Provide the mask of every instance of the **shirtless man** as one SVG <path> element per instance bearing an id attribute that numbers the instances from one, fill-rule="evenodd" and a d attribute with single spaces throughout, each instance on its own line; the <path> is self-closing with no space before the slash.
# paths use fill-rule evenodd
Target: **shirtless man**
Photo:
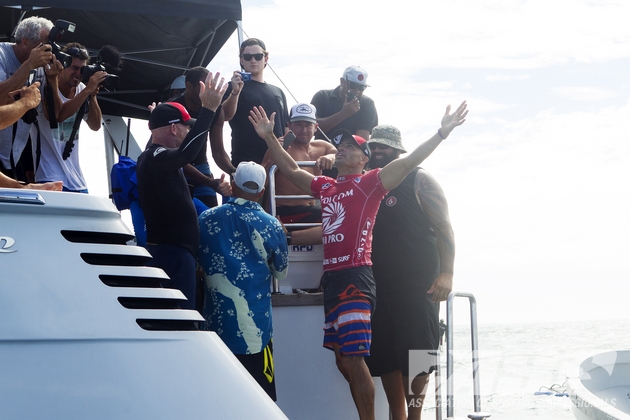
<path id="1" fill-rule="evenodd" d="M 296 135 L 295 139 L 286 149 L 290 156 L 296 161 L 315 161 L 316 165 L 312 167 L 304 167 L 306 171 L 316 176 L 322 175 L 322 170 L 332 169 L 337 150 L 333 145 L 323 140 L 313 140 L 314 134 L 317 129 L 316 110 L 314 106 L 306 103 L 300 103 L 292 106 L 288 127 Z M 321 222 L 321 207 L 316 199 L 278 199 L 276 213 L 283 223 L 308 223 Z M 302 191 L 278 171 L 276 175 L 276 194 L 283 195 L 303 195 Z M 275 163 L 268 150 L 263 159 L 263 166 L 268 170 Z"/>

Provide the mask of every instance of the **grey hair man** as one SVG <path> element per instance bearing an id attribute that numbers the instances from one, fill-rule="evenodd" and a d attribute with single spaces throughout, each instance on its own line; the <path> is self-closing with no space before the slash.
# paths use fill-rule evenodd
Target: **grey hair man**
<path id="1" fill-rule="evenodd" d="M 39 17 L 30 17 L 21 21 L 16 29 L 15 36 L 15 43 L 0 43 L 0 104 L 4 103 L 8 94 L 36 81 L 40 82 L 42 90 L 46 82 L 51 85 L 52 89 L 56 113 L 61 107 L 61 100 L 58 94 L 57 78 L 63 67 L 54 57 L 51 46 L 46 44 L 50 30 L 53 26 L 52 22 L 47 19 Z M 0 131 L 0 170 L 10 176 L 17 177 L 16 166 L 27 143 L 29 131 L 33 120 L 17 120 L 14 135 L 12 126 Z M 24 175 L 19 177 L 26 180 Z"/>

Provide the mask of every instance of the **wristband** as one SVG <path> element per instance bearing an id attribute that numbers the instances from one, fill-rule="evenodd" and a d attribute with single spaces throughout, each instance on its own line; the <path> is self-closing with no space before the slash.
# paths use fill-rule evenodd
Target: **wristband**
<path id="1" fill-rule="evenodd" d="M 442 134 L 441 128 L 439 128 L 437 133 L 442 140 L 444 140 L 448 137 Z"/>
<path id="2" fill-rule="evenodd" d="M 286 235 L 287 245 L 290 246 L 292 242 L 292 234 L 289 230 L 287 233 L 286 231 Z"/>

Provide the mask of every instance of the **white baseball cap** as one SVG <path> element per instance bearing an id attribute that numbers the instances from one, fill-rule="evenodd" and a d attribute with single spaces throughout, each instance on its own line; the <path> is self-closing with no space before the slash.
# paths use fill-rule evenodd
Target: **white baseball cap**
<path id="1" fill-rule="evenodd" d="M 358 84 L 364 86 L 369 86 L 366 81 L 368 76 L 367 72 L 359 66 L 353 66 L 348 67 L 345 69 L 342 77 L 350 82 Z"/>
<path id="2" fill-rule="evenodd" d="M 251 161 L 244 161 L 239 164 L 234 175 L 234 182 L 240 189 L 248 193 L 255 194 L 259 193 L 264 189 L 266 181 L 266 171 L 263 166 Z M 247 183 L 250 186 L 246 186 Z"/>
<path id="3" fill-rule="evenodd" d="M 304 103 L 298 103 L 291 108 L 290 122 L 305 121 L 313 123 L 317 123 L 316 114 L 316 110 L 315 106 L 310 104 Z"/>

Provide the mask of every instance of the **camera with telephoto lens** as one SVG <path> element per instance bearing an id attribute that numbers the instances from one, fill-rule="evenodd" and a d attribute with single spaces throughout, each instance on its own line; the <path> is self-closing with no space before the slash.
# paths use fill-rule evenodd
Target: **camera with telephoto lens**
<path id="1" fill-rule="evenodd" d="M 120 80 L 119 76 L 111 73 L 122 71 L 122 55 L 116 47 L 109 45 L 105 45 L 99 51 L 94 64 L 87 65 L 82 68 L 82 83 L 87 84 L 91 76 L 100 71 L 104 71 L 108 73 L 104 80 L 100 85 L 102 87 L 106 90 L 109 91 L 115 90 L 118 86 Z"/>
<path id="2" fill-rule="evenodd" d="M 82 69 L 82 83 L 87 84 L 91 76 L 100 71 L 107 71 L 106 67 L 98 60 L 96 63 L 84 66 Z M 108 91 L 115 90 L 119 83 L 119 77 L 108 73 L 104 80 L 100 85 L 101 86 Z"/>
<path id="3" fill-rule="evenodd" d="M 66 31 L 73 33 L 76 27 L 74 23 L 60 19 L 56 21 L 54 27 L 50 30 L 48 38 L 49 41 L 46 44 L 51 46 L 53 54 L 54 54 L 57 60 L 61 62 L 64 68 L 70 67 L 72 63 L 72 57 L 66 53 L 62 52 L 59 46 L 56 42 L 60 40 Z"/>

